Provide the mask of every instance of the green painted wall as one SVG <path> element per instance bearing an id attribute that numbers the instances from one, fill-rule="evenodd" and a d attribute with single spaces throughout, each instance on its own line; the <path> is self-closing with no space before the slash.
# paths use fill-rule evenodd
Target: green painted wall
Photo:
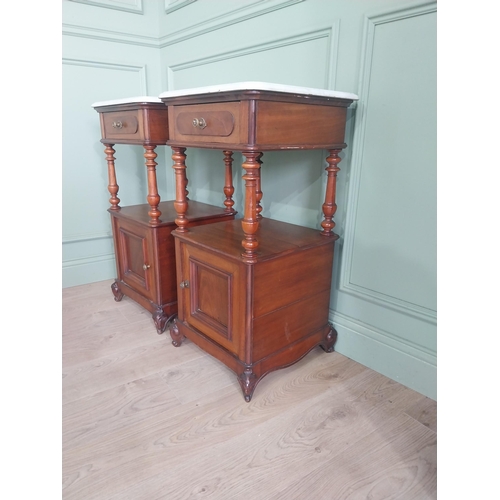
<path id="1" fill-rule="evenodd" d="M 107 175 L 97 113 L 89 106 L 95 101 L 140 95 L 156 95 L 165 90 L 247 80 L 256 80 L 357 92 L 361 100 L 348 112 L 347 149 L 342 155 L 338 186 L 337 232 L 340 236 L 335 263 L 330 317 L 340 334 L 336 350 L 430 397 L 436 398 L 436 4 L 394 0 L 240 0 L 118 0 L 63 1 L 63 287 L 112 278 L 115 273 L 108 209 Z M 263 155 L 263 216 L 318 228 L 324 189 L 326 152 L 272 152 Z M 217 204 L 222 204 L 223 169 L 220 151 L 187 150 L 190 198 Z M 147 191 L 142 149 L 116 145 L 117 171 L 121 204 L 143 203 Z M 159 147 L 158 177 L 161 199 L 174 198 L 170 152 Z M 234 168 L 236 209 L 242 212 L 241 170 Z"/>

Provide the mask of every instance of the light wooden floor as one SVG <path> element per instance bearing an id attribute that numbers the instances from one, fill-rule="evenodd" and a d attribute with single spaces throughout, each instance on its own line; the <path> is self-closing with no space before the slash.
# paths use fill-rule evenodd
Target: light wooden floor
<path id="1" fill-rule="evenodd" d="M 170 499 L 258 500 L 277 499 L 323 500 L 436 499 L 436 403 L 429 399 L 337 353 L 326 354 L 319 347 L 294 366 L 270 374 L 260 382 L 250 403 L 245 403 L 234 373 L 187 340 L 180 348 L 172 347 L 169 334 L 157 335 L 150 314 L 126 297 L 117 304 L 113 299 L 109 280 L 63 290 L 63 500 Z"/>

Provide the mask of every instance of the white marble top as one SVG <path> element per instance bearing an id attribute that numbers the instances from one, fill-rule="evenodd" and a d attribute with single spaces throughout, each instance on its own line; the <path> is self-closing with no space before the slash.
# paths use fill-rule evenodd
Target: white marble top
<path id="1" fill-rule="evenodd" d="M 159 98 L 167 98 L 199 94 L 214 93 L 227 91 L 254 90 L 269 91 L 309 95 L 325 97 L 334 97 L 355 100 L 359 99 L 357 95 L 352 93 L 313 88 L 287 85 L 273 83 L 249 81 L 251 82 L 243 82 L 233 83 L 186 89 L 167 91 L 160 94 Z"/>
<path id="2" fill-rule="evenodd" d="M 91 105 L 95 108 L 99 107 L 121 104 L 134 103 L 162 103 L 161 99 L 157 97 L 149 96 L 137 96 L 139 97 L 134 97 L 118 99 L 105 101 L 96 102 Z"/>

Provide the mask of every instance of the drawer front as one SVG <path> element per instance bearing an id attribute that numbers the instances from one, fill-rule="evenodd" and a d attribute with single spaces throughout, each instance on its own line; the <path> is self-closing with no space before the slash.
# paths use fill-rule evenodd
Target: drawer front
<path id="1" fill-rule="evenodd" d="M 139 110 L 135 111 L 116 112 L 102 113 L 102 134 L 104 139 L 115 139 L 118 141 L 125 140 L 143 140 L 143 132 L 142 115 Z"/>
<path id="2" fill-rule="evenodd" d="M 210 143 L 237 143 L 242 142 L 240 138 L 242 134 L 246 138 L 248 126 L 244 111 L 242 114 L 242 105 L 238 102 L 230 102 L 214 104 L 175 106 L 171 109 L 173 126 L 171 132 L 171 138 L 175 141 L 195 142 Z"/>

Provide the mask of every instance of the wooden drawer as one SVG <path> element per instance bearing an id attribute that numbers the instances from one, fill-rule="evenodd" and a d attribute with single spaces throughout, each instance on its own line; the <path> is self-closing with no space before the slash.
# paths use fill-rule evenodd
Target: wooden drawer
<path id="1" fill-rule="evenodd" d="M 144 136 L 144 128 L 142 120 L 142 114 L 140 110 L 132 110 L 130 111 L 101 113 L 102 121 L 102 135 L 103 139 L 130 140 L 143 140 Z"/>
<path id="2" fill-rule="evenodd" d="M 248 133 L 247 107 L 244 103 L 236 102 L 226 102 L 228 103 L 190 105 L 169 107 L 169 121 L 173 124 L 170 139 L 174 141 L 182 141 L 188 145 L 192 143 L 212 143 L 231 144 L 243 142 L 247 139 Z"/>
<path id="3" fill-rule="evenodd" d="M 108 101 L 93 104 L 95 110 L 99 113 L 101 128 L 101 142 L 115 144 L 151 144 L 155 145 L 166 144 L 169 138 L 168 115 L 168 108 L 161 102 L 152 102 L 146 97 L 143 102 L 141 97 L 139 101 L 123 102 Z"/>

